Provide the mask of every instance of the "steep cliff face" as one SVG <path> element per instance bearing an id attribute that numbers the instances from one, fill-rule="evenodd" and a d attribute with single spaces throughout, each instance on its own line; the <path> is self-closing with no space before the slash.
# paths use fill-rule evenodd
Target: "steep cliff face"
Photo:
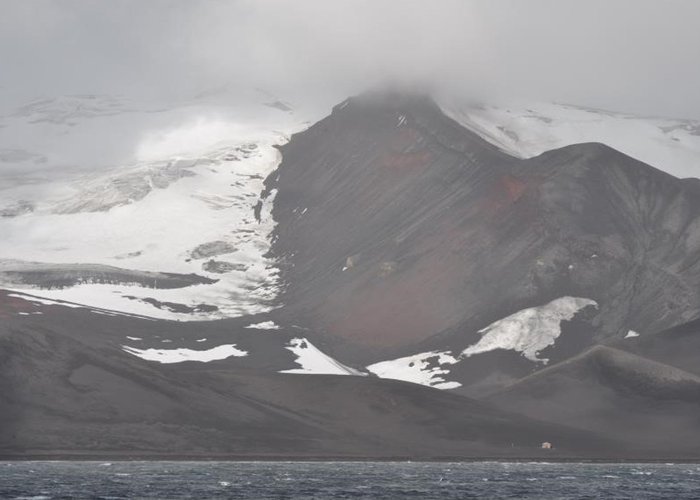
<path id="1" fill-rule="evenodd" d="M 266 180 L 266 189 L 276 194 L 273 216 L 277 222 L 272 252 L 280 260 L 284 285 L 281 301 L 288 311 L 328 338 L 339 339 L 347 355 L 363 361 L 434 350 L 462 351 L 482 338 L 478 331 L 509 315 L 568 296 L 591 300 L 597 305 L 569 325 L 566 343 L 581 344 L 558 353 L 556 344 L 550 348 L 550 356 L 555 362 L 598 342 L 624 336 L 629 330 L 650 333 L 688 320 L 700 314 L 700 191 L 694 181 L 680 180 L 603 145 L 593 143 L 570 146 L 526 160 L 510 157 L 447 117 L 428 98 L 371 93 L 338 104 L 330 116 L 298 135 L 281 148 L 283 159 L 279 169 Z"/>

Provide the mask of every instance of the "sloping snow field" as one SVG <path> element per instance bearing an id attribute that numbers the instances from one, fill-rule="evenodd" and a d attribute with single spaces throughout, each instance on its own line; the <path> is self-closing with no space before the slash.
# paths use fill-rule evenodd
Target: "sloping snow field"
<path id="1" fill-rule="evenodd" d="M 466 104 L 452 99 L 442 99 L 439 103 L 444 112 L 456 121 L 509 154 L 521 158 L 530 158 L 550 150 L 577 143 L 600 142 L 679 178 L 700 177 L 700 121 L 654 117 L 644 117 L 570 105 L 550 103 L 513 103 L 505 105 Z"/>

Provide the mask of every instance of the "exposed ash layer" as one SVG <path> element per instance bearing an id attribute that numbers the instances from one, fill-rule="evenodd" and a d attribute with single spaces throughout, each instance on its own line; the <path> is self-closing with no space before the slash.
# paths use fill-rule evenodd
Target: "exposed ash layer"
<path id="1" fill-rule="evenodd" d="M 190 257 L 195 260 L 208 258 L 231 253 L 236 251 L 236 248 L 230 243 L 223 241 L 214 241 L 200 244 L 190 252 Z"/>
<path id="2" fill-rule="evenodd" d="M 112 266 L 93 264 L 62 264 L 14 261 L 0 261 L 0 284 L 7 287 L 17 286 L 43 288 L 47 289 L 72 287 L 83 283 L 116 284 L 134 285 L 151 288 L 164 289 L 181 288 L 197 284 L 208 284 L 216 282 L 216 280 L 194 274 L 183 274 L 152 272 L 125 269 Z"/>
<path id="3" fill-rule="evenodd" d="M 244 271 L 248 268 L 245 264 L 214 260 L 215 259 L 211 259 L 202 264 L 202 270 L 212 273 L 221 274 L 233 271 Z"/>

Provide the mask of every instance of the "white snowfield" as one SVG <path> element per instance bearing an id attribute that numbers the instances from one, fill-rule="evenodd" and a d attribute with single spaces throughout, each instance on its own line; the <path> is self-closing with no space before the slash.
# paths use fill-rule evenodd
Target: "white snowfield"
<path id="1" fill-rule="evenodd" d="M 151 348 L 143 349 L 126 345 L 121 346 L 124 351 L 145 360 L 161 363 L 179 363 L 188 361 L 207 362 L 225 359 L 232 357 L 240 357 L 247 356 L 249 352 L 236 348 L 236 344 L 225 344 L 208 349 L 198 350 L 187 348 Z M 321 351 L 305 338 L 292 338 L 284 348 L 292 352 L 296 357 L 295 363 L 301 367 L 285 370 L 281 370 L 280 373 L 300 374 L 321 374 L 363 376 L 367 374 L 351 368 L 339 362 Z M 132 341 L 140 341 L 141 339 L 127 336 L 126 338 Z M 167 339 L 160 342 L 172 342 Z M 207 339 L 199 339 L 198 342 Z"/>
<path id="2" fill-rule="evenodd" d="M 643 117 L 569 105 L 548 103 L 514 103 L 499 106 L 468 104 L 443 98 L 439 103 L 444 112 L 456 121 L 507 153 L 520 158 L 530 158 L 550 150 L 577 143 L 600 142 L 679 178 L 700 177 L 700 121 L 667 118 Z"/>
<path id="3" fill-rule="evenodd" d="M 309 123 L 293 113 L 266 106 L 269 96 L 260 96 L 253 106 L 249 101 L 240 106 L 208 105 L 197 100 L 168 108 L 137 108 L 118 99 L 90 95 L 34 102 L 3 118 L 1 150 L 13 139 L 13 130 L 47 135 L 46 157 L 64 159 L 54 142 L 62 132 L 69 142 L 75 134 L 84 139 L 90 127 L 119 130 L 130 120 L 158 114 L 158 122 L 169 125 L 143 134 L 136 147 L 134 164 L 101 169 L 102 173 L 73 176 L 66 182 L 35 182 L 27 176 L 16 183 L 0 182 L 0 252 L 0 258 L 59 264 L 82 263 L 103 264 L 131 270 L 200 275 L 218 281 L 175 289 L 160 289 L 129 284 L 84 284 L 62 289 L 31 288 L 30 293 L 54 300 L 62 300 L 97 308 L 162 319 L 199 320 L 233 317 L 270 311 L 278 290 L 278 268 L 266 255 L 270 248 L 270 236 L 275 224 L 270 214 L 275 192 L 262 196 L 264 179 L 275 170 L 281 159 L 275 146 L 286 142 L 291 134 L 306 127 Z M 219 109 L 226 109 L 226 117 L 218 117 Z"/>
<path id="4" fill-rule="evenodd" d="M 478 342 L 462 351 L 461 356 L 466 357 L 498 349 L 513 350 L 518 352 L 531 361 L 547 364 L 548 359 L 538 358 L 540 351 L 553 344 L 561 333 L 560 325 L 562 321 L 571 320 L 576 313 L 588 306 L 597 306 L 596 302 L 589 299 L 573 297 L 563 297 L 554 300 L 542 306 L 524 309 L 498 321 L 479 331 L 482 337 Z"/>
<path id="5" fill-rule="evenodd" d="M 271 330 L 276 330 L 281 328 L 273 321 L 265 321 L 245 326 L 246 329 L 250 329 Z"/>
<path id="6" fill-rule="evenodd" d="M 381 378 L 400 380 L 441 389 L 452 389 L 462 386 L 458 381 L 446 381 L 443 376 L 449 374 L 449 369 L 445 366 L 456 364 L 459 360 L 446 351 L 431 351 L 388 361 L 379 362 L 366 367 L 370 372 Z"/>
<path id="7" fill-rule="evenodd" d="M 597 303 L 591 299 L 572 297 L 561 297 L 541 306 L 524 309 L 495 322 L 478 332 L 483 336 L 478 342 L 455 355 L 449 351 L 432 351 L 372 364 L 366 368 L 379 377 L 406 381 L 441 389 L 453 389 L 461 386 L 459 382 L 449 380 L 450 366 L 463 361 L 471 356 L 500 349 L 516 351 L 531 361 L 547 364 L 548 359 L 538 357 L 541 351 L 547 347 L 553 345 L 561 333 L 561 322 L 571 320 L 576 313 L 589 306 L 597 307 Z"/>
<path id="8" fill-rule="evenodd" d="M 124 345 L 122 345 L 122 349 L 126 352 L 145 360 L 166 364 L 178 363 L 187 361 L 208 362 L 226 359 L 230 357 L 240 357 L 247 356 L 248 352 L 237 349 L 235 344 L 225 344 L 205 350 L 195 350 L 186 348 L 166 349 L 157 349 L 153 348 L 145 349 L 140 349 Z"/>
<path id="9" fill-rule="evenodd" d="M 49 305 L 59 305 L 64 307 L 75 308 L 81 308 L 80 305 L 67 302 L 61 302 L 57 301 L 34 296 L 21 293 L 9 293 L 8 296 L 22 299 L 29 302 L 36 304 Z"/>
<path id="10" fill-rule="evenodd" d="M 349 375 L 361 376 L 366 375 L 360 371 L 344 365 L 321 351 L 312 344 L 305 338 L 295 338 L 291 340 L 286 348 L 294 353 L 297 357 L 296 362 L 301 368 L 283 370 L 279 373 L 314 374 Z"/>

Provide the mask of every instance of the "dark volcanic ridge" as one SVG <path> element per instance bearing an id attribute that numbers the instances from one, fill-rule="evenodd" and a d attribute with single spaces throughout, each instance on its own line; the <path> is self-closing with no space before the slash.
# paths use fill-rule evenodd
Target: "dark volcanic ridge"
<path id="1" fill-rule="evenodd" d="M 461 349 L 479 340 L 478 331 L 511 314 L 567 296 L 593 300 L 598 311 L 579 330 L 593 332 L 588 345 L 624 337 L 631 329 L 644 335 L 688 321 L 700 315 L 700 193 L 697 184 L 678 179 L 601 144 L 580 144 L 559 149 L 528 160 L 512 158 L 445 116 L 431 100 L 420 97 L 379 93 L 352 98 L 335 107 L 332 114 L 282 146 L 283 163 L 266 181 L 268 190 L 277 189 L 273 213 L 276 223 L 272 252 L 279 261 L 285 286 L 281 301 L 306 327 L 343 345 L 351 361 L 372 362 L 430 350 Z"/>
<path id="2" fill-rule="evenodd" d="M 181 288 L 198 284 L 214 284 L 217 280 L 194 274 L 182 274 L 144 271 L 126 269 L 108 265 L 75 263 L 64 264 L 32 262 L 13 260 L 0 260 L 0 286 L 9 287 L 30 287 L 47 289 L 72 287 L 81 284 L 111 284 L 132 285 L 149 288 L 162 289 Z"/>

